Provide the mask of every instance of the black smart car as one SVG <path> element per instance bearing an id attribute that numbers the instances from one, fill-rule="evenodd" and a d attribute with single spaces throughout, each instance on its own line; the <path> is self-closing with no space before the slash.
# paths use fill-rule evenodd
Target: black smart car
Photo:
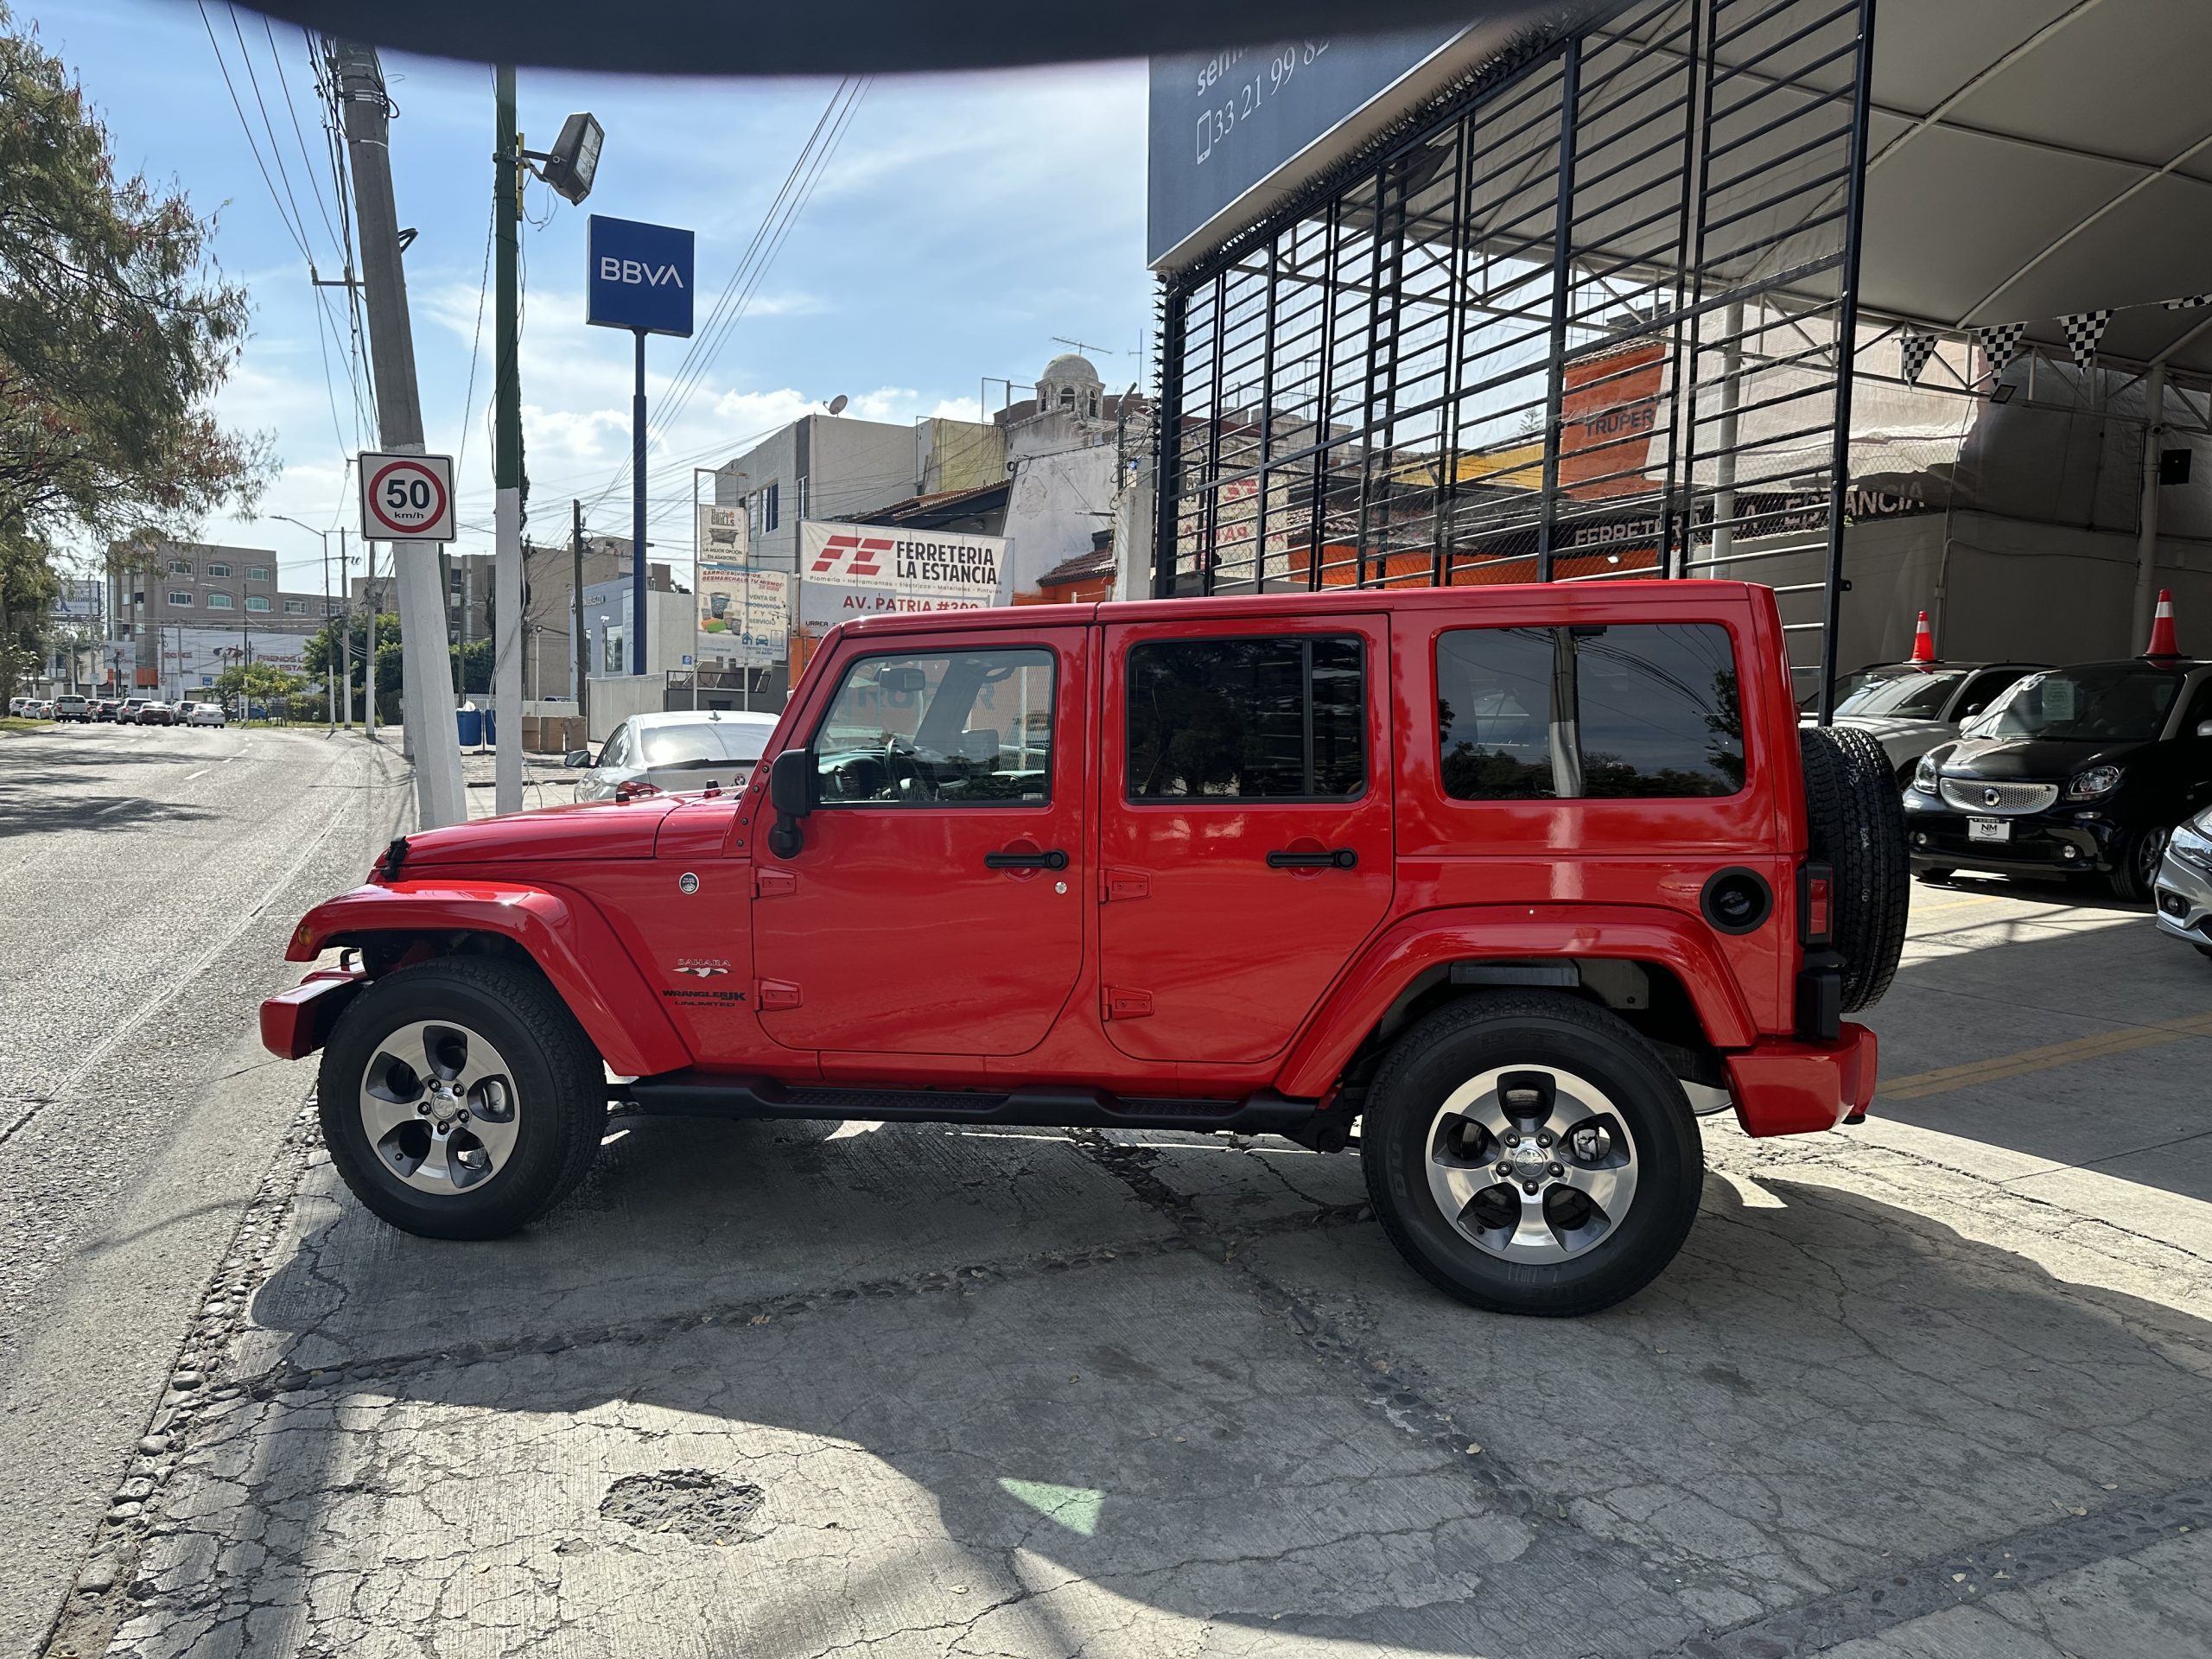
<path id="1" fill-rule="evenodd" d="M 1904 798 L 1912 867 L 1924 879 L 1939 880 L 1957 869 L 2034 875 L 2094 874 L 2124 900 L 2145 898 L 2171 829 L 2212 802 L 2212 663 L 2180 658 L 2144 658 L 2050 670 L 2019 679 L 1961 731 L 1959 741 L 1938 746 L 1921 759 Z"/>

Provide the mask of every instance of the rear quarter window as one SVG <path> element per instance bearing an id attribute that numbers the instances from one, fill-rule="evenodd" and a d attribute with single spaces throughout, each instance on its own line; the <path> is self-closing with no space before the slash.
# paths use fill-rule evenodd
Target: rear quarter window
<path id="1" fill-rule="evenodd" d="M 1673 798 L 1732 796 L 1743 789 L 1745 776 L 1738 677 L 1728 631 L 1718 624 L 1616 624 L 1587 627 L 1493 627 L 1451 630 L 1438 637 L 1436 663 L 1440 780 L 1446 797 L 1461 800 L 1554 798 Z"/>

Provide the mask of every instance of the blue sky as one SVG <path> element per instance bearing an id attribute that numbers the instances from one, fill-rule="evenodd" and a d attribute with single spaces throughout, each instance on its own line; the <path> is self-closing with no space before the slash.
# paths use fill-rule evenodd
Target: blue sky
<path id="1" fill-rule="evenodd" d="M 1136 381 L 1152 302 L 1143 258 L 1143 68 L 1135 64 L 995 75 L 875 79 L 754 301 L 654 454 L 712 461 L 838 393 L 874 418 L 976 413 L 984 376 L 1029 380 L 1068 336 L 1099 345 L 1093 359 L 1109 385 Z M 583 225 L 588 210 L 695 227 L 702 320 L 834 91 L 832 81 L 659 80 L 522 70 L 518 101 L 526 142 L 543 148 L 571 110 L 591 109 L 608 135 L 592 198 L 580 209 L 531 186 L 522 374 L 532 534 L 566 536 L 569 497 L 595 498 L 594 528 L 627 533 L 628 485 L 608 493 L 629 454 L 631 338 L 582 324 Z M 211 519 L 205 538 L 277 549 L 289 587 L 320 590 L 321 544 L 275 514 L 332 527 L 355 517 L 343 469 L 356 429 L 341 344 L 321 334 L 303 257 L 262 178 L 194 0 L 18 0 L 17 16 L 73 67 L 110 127 L 119 169 L 177 181 L 202 211 L 219 210 L 216 257 L 254 299 L 252 336 L 218 407 L 230 424 L 271 434 L 284 470 L 251 518 Z M 399 220 L 421 232 L 406 257 L 428 448 L 461 455 L 461 550 L 491 548 L 489 303 L 468 394 L 489 216 L 493 111 L 489 69 L 386 53 Z M 318 266 L 327 277 L 341 263 L 323 214 L 336 216 L 305 45 L 297 31 L 213 0 L 206 9 L 266 165 L 272 148 L 244 66 L 251 62 Z M 653 478 L 654 535 L 688 550 L 683 472 Z M 657 395 L 684 355 L 684 342 L 656 339 L 648 351 L 648 395 Z M 306 155 L 281 99 L 280 71 L 304 135 Z"/>

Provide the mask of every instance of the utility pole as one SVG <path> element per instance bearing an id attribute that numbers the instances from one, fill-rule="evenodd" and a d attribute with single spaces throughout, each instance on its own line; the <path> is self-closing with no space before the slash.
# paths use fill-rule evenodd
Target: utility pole
<path id="1" fill-rule="evenodd" d="M 521 810 L 523 804 L 521 633 L 524 584 L 522 533 L 523 439 L 519 404 L 518 262 L 521 195 L 525 178 L 517 125 L 515 69 L 510 64 L 495 68 L 496 121 L 494 192 L 496 314 L 495 330 L 495 628 L 493 702 L 496 721 L 495 810 L 501 815 Z"/>
<path id="2" fill-rule="evenodd" d="M 582 505 L 580 499 L 572 499 L 573 603 L 575 675 L 575 697 L 579 715 L 585 721 L 587 747 L 588 744 L 588 644 L 584 625 L 584 534 Z"/>
<path id="3" fill-rule="evenodd" d="M 389 153 L 390 106 L 377 53 L 365 43 L 333 38 L 327 42 L 331 67 L 342 111 L 359 221 L 359 248 L 382 446 L 389 453 L 423 454 L 423 425 Z M 435 543 L 404 540 L 393 543 L 393 564 L 399 590 L 406 724 L 415 763 L 418 823 L 424 830 L 459 823 L 467 817 Z M 371 701 L 373 707 L 373 656 L 371 652 Z"/>

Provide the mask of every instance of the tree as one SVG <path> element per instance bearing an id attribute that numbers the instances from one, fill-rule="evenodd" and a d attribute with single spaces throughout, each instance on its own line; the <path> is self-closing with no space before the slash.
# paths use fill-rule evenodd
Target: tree
<path id="1" fill-rule="evenodd" d="M 209 249 L 215 220 L 196 215 L 181 189 L 155 187 L 142 175 L 118 181 L 106 130 L 61 60 L 42 50 L 0 0 L 0 544 L 48 551 L 64 539 L 135 543 L 187 533 L 202 515 L 226 505 L 250 505 L 273 470 L 267 439 L 225 431 L 208 406 L 236 365 L 250 312 L 245 287 L 219 280 Z"/>
<path id="2" fill-rule="evenodd" d="M 216 677 L 212 689 L 214 699 L 229 704 L 245 696 L 249 704 L 264 703 L 280 698 L 288 698 L 308 684 L 307 680 L 265 662 L 234 663 L 222 671 Z"/>
<path id="3" fill-rule="evenodd" d="M 386 612 L 378 617 L 377 681 L 379 693 L 378 720 L 397 720 L 398 694 L 404 683 L 398 617 Z M 334 663 L 341 633 L 341 619 L 331 618 L 308 642 L 302 658 L 308 679 L 324 680 Z M 367 624 L 365 614 L 356 611 L 350 618 L 350 645 L 346 655 L 353 690 L 353 704 L 358 719 L 365 709 L 365 661 Z"/>

